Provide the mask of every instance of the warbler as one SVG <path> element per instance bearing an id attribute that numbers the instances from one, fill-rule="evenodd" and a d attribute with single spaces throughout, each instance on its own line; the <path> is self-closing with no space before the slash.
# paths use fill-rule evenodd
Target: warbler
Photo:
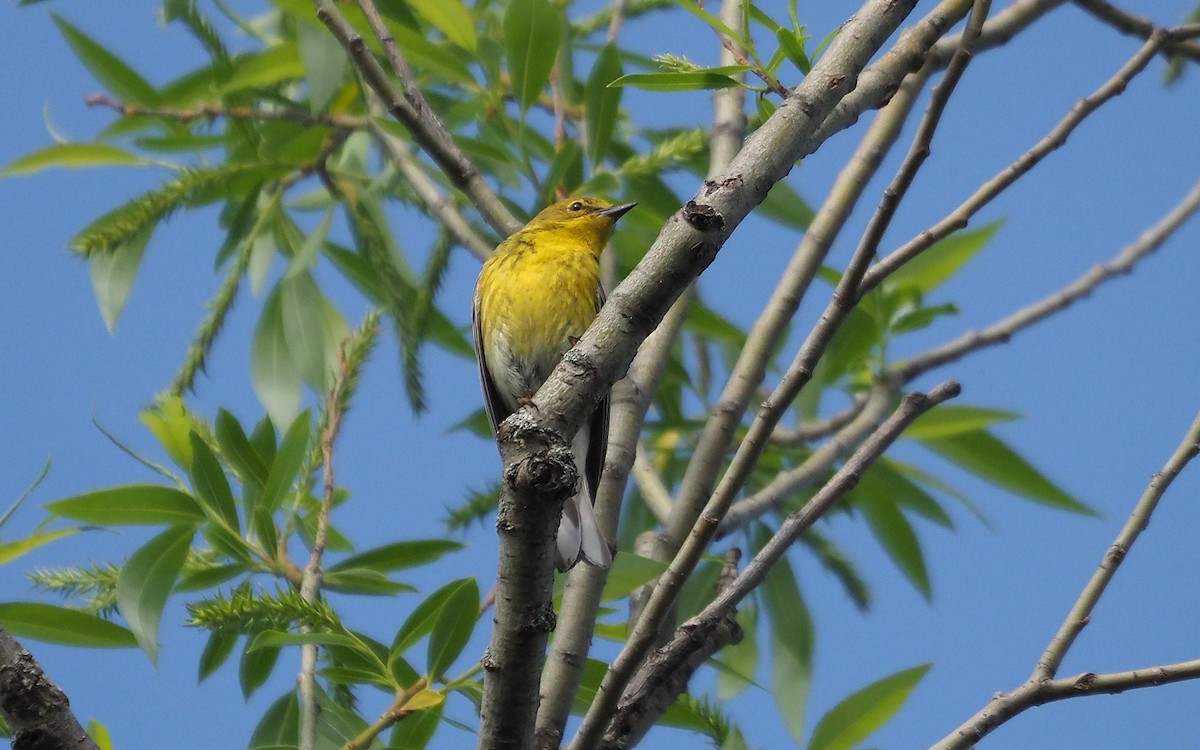
<path id="1" fill-rule="evenodd" d="M 595 318 L 604 302 L 598 261 L 618 219 L 637 204 L 614 205 L 595 197 L 579 197 L 558 202 L 542 210 L 526 225 L 501 243 L 483 266 L 475 287 L 473 303 L 473 334 L 486 411 L 494 434 L 504 419 L 528 402 Z M 607 542 L 597 525 L 593 507 L 605 458 L 609 417 L 609 399 L 607 394 L 581 430 L 572 438 L 572 449 L 579 475 L 583 478 L 573 498 L 565 503 L 556 539 L 555 566 L 562 572 L 581 561 L 606 569 L 613 558 Z"/>

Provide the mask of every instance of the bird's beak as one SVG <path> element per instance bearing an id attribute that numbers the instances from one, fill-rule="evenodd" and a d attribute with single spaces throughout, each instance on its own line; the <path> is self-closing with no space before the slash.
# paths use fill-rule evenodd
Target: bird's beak
<path id="1" fill-rule="evenodd" d="M 617 205 L 604 209 L 597 213 L 611 218 L 614 222 L 637 205 L 636 201 L 624 204 Z"/>

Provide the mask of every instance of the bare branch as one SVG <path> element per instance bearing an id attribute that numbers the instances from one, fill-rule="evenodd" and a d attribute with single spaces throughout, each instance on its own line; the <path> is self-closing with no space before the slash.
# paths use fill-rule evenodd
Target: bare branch
<path id="1" fill-rule="evenodd" d="M 1057 670 L 1077 637 L 1089 621 L 1091 613 L 1121 564 L 1147 525 L 1165 492 L 1187 464 L 1200 453 L 1200 414 L 1198 414 L 1179 445 L 1160 471 L 1155 473 L 1125 524 L 1102 558 L 1098 568 L 1086 585 L 1026 682 L 1012 692 L 998 694 L 974 716 L 934 746 L 935 750 L 964 750 L 971 747 L 994 729 L 1028 708 L 1056 700 L 1099 693 L 1113 693 L 1132 688 L 1144 687 L 1200 677 L 1200 660 L 1103 675 L 1088 673 L 1072 678 L 1054 679 Z"/>
<path id="2" fill-rule="evenodd" d="M 1017 0 L 989 18 L 984 25 L 975 45 L 976 50 L 983 51 L 1004 45 L 1021 32 L 1048 12 L 1064 4 L 1067 0 Z M 930 51 L 929 56 L 937 67 L 947 66 L 959 45 L 961 34 L 947 36 L 936 43 Z"/>
<path id="3" fill-rule="evenodd" d="M 717 539 L 722 538 L 776 508 L 803 489 L 817 484 L 839 458 L 869 436 L 885 418 L 897 395 L 896 386 L 884 381 L 872 390 L 853 420 L 807 458 L 800 466 L 778 474 L 764 487 L 732 505 L 721 521 L 717 531 Z"/>
<path id="4" fill-rule="evenodd" d="M 403 90 L 398 90 L 374 56 L 363 38 L 346 20 L 337 7 L 335 0 L 314 0 L 318 18 L 326 25 L 346 51 L 365 81 L 383 101 L 389 110 L 412 134 L 414 139 L 442 169 L 453 184 L 465 193 L 488 223 L 500 234 L 507 236 L 521 227 L 521 223 L 508 210 L 486 183 L 478 169 L 460 150 L 440 120 L 424 100 L 398 47 L 370 0 L 363 0 L 359 3 L 384 47 L 387 56 L 401 82 Z"/>
<path id="5" fill-rule="evenodd" d="M 369 127 L 372 134 L 390 156 L 392 162 L 425 207 L 461 244 L 480 260 L 486 259 L 492 253 L 492 243 L 483 238 L 462 215 L 452 201 L 439 190 L 437 184 L 422 170 L 415 157 L 410 154 L 400 140 L 388 133 L 377 123 L 371 122 Z"/>
<path id="6" fill-rule="evenodd" d="M 70 709 L 68 699 L 64 692 L 48 678 L 30 652 L 24 648 L 0 625 L 0 713 L 8 724 L 13 748 L 45 748 L 49 750 L 98 750 L 98 746 L 82 727 Z"/>
<path id="7" fill-rule="evenodd" d="M 804 445 L 836 433 L 856 418 L 866 404 L 866 397 L 862 394 L 857 394 L 852 404 L 848 407 L 826 419 L 802 423 L 791 429 L 778 427 L 772 432 L 771 442 L 776 445 L 793 447 Z"/>
<path id="8" fill-rule="evenodd" d="M 1120 251 L 1112 260 L 1094 267 L 1063 289 L 1029 306 L 1017 311 L 1000 321 L 982 330 L 967 332 L 954 341 L 895 365 L 891 371 L 903 382 L 910 382 L 920 375 L 982 349 L 1009 341 L 1015 334 L 1068 307 L 1077 301 L 1088 296 L 1103 283 L 1129 273 L 1138 262 L 1158 249 L 1180 226 L 1200 209 L 1200 182 L 1197 182 L 1182 200 L 1135 241 Z"/>
<path id="9" fill-rule="evenodd" d="M 1047 155 L 1064 144 L 1070 133 L 1084 120 L 1101 106 L 1123 92 L 1130 80 L 1142 71 L 1169 39 L 1180 33 L 1159 29 L 1116 74 L 1092 94 L 1079 101 L 1045 138 L 982 186 L 970 197 L 939 222 L 877 262 L 864 277 L 859 293 L 865 293 L 872 289 L 897 268 L 941 239 L 966 226 L 972 216 L 993 199 L 1027 173 Z"/>
<path id="10" fill-rule="evenodd" d="M 654 467 L 652 458 L 646 449 L 644 444 L 639 441 L 637 445 L 635 459 L 632 472 L 635 482 L 647 506 L 658 521 L 663 524 L 667 522 L 671 509 L 671 499 L 670 492 L 663 481 L 662 477 Z"/>
<path id="11" fill-rule="evenodd" d="M 1131 14 L 1103 0 L 1073 0 L 1074 4 L 1124 34 L 1148 39 L 1159 25 L 1148 19 Z M 1200 44 L 1185 40 L 1169 40 L 1162 50 L 1165 55 L 1174 56 L 1196 62 L 1200 62 Z"/>

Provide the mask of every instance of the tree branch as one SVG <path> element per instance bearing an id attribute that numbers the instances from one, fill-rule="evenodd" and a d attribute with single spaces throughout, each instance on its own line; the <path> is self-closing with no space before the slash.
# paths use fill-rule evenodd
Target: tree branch
<path id="1" fill-rule="evenodd" d="M 613 387 L 609 446 L 596 505 L 599 526 L 609 538 L 615 535 L 627 478 L 632 470 L 649 504 L 665 517 L 670 511 L 670 494 L 646 459 L 640 440 L 641 428 L 687 314 L 690 298 L 686 293 L 675 301 L 658 327 L 642 342 L 625 378 Z M 580 684 L 607 572 L 580 565 L 569 576 L 561 608 L 562 621 L 540 683 L 542 703 L 537 715 L 536 742 L 539 749 L 557 748 L 563 737 L 565 724 Z M 741 146 L 746 126 L 744 89 L 737 87 L 713 91 L 714 125 L 709 136 L 710 154 L 709 177 L 726 169 Z M 735 29 L 741 24 L 740 4 L 734 0 L 724 0 L 720 17 Z M 617 3 L 610 31 L 610 42 L 618 29 L 623 6 Z M 721 64 L 727 64 L 734 53 L 723 46 L 720 53 Z"/>
<path id="2" fill-rule="evenodd" d="M 63 691 L 48 678 L 30 652 L 24 648 L 0 625 L 0 710 L 11 732 L 13 750 L 98 750 L 98 746 L 81 726 L 69 707 L 69 700 Z"/>
<path id="3" fill-rule="evenodd" d="M 1075 5 L 1124 34 L 1147 39 L 1153 34 L 1158 25 L 1151 20 L 1133 15 L 1103 0 L 1072 0 Z M 1165 55 L 1174 56 L 1196 62 L 1200 62 L 1200 44 L 1185 40 L 1169 40 L 1162 50 Z"/>
<path id="4" fill-rule="evenodd" d="M 1169 39 L 1176 38 L 1194 32 L 1186 27 L 1171 31 L 1159 29 L 1116 74 L 1092 94 L 1080 100 L 1064 118 L 1036 145 L 983 185 L 963 203 L 940 221 L 877 262 L 864 276 L 860 293 L 870 291 L 898 267 L 948 235 L 966 226 L 972 216 L 993 199 L 1027 173 L 1047 155 L 1064 144 L 1068 136 L 1080 123 L 1101 106 L 1123 92 L 1130 80 L 1142 71 Z"/>
<path id="5" fill-rule="evenodd" d="M 1144 687 L 1200 677 L 1200 660 L 1105 675 L 1088 673 L 1072 678 L 1054 679 L 1055 674 L 1078 635 L 1089 622 L 1092 611 L 1151 517 L 1163 495 L 1185 466 L 1200 453 L 1200 414 L 1198 414 L 1179 445 L 1160 471 L 1155 474 L 1112 544 L 1106 551 L 1096 571 L 1083 589 L 1058 631 L 1045 650 L 1028 680 L 1011 693 L 1000 693 L 970 719 L 932 747 L 936 750 L 964 750 L 971 747 L 994 729 L 1030 707 L 1061 699 L 1099 693 L 1113 693 L 1132 688 Z"/>
<path id="6" fill-rule="evenodd" d="M 314 0 L 318 17 L 341 44 L 366 83 L 381 99 L 390 112 L 408 129 L 417 143 L 442 169 L 453 185 L 463 191 L 480 212 L 486 222 L 504 237 L 520 229 L 521 225 L 486 183 L 478 169 L 460 150 L 445 127 L 423 98 L 397 45 L 370 0 L 363 0 L 359 3 L 380 40 L 387 56 L 401 82 L 402 90 L 396 88 L 359 33 L 350 25 L 337 7 L 335 0 Z"/>
<path id="7" fill-rule="evenodd" d="M 725 587 L 703 611 L 679 627 L 670 643 L 657 651 L 641 668 L 633 684 L 644 685 L 677 684 L 681 689 L 686 686 L 687 667 L 732 619 L 741 600 L 761 584 L 771 567 L 783 557 L 797 538 L 858 483 L 859 478 L 877 460 L 912 421 L 931 408 L 959 394 L 960 388 L 956 382 L 948 381 L 936 387 L 927 395 L 915 392 L 908 394 L 899 407 L 857 450 L 822 488 L 799 510 L 789 515 L 779 529 L 734 581 Z M 605 736 L 605 747 L 623 747 L 619 742 L 625 723 L 616 723 L 617 718 L 640 709 L 635 703 L 640 698 L 627 691 L 623 697 Z"/>
<path id="8" fill-rule="evenodd" d="M 1124 248 L 1110 261 L 1095 266 L 1065 288 L 1035 303 L 1015 312 L 1002 320 L 984 329 L 965 333 L 957 339 L 937 348 L 894 365 L 891 372 L 902 382 L 910 382 L 920 375 L 985 348 L 1009 341 L 1015 334 L 1068 307 L 1077 301 L 1088 296 L 1100 285 L 1119 276 L 1128 274 L 1138 262 L 1158 249 L 1180 226 L 1200 209 L 1200 181 L 1198 181 L 1179 203 L 1135 241 Z"/>
<path id="9" fill-rule="evenodd" d="M 319 596 L 323 578 L 323 559 L 328 533 L 328 520 L 335 488 L 333 466 L 333 446 L 339 432 L 343 416 L 342 392 L 348 372 L 344 346 L 340 358 L 338 375 L 326 401 L 327 421 L 320 437 L 323 469 L 323 485 L 322 500 L 317 516 L 313 544 L 308 562 L 304 570 L 300 588 L 301 597 L 307 602 L 315 602 Z M 317 644 L 302 644 L 301 649 L 301 669 L 299 677 L 300 713 L 299 750 L 314 750 L 316 746 L 319 712 L 315 679 L 318 651 Z M 308 628 L 302 627 L 300 632 L 305 632 Z"/>

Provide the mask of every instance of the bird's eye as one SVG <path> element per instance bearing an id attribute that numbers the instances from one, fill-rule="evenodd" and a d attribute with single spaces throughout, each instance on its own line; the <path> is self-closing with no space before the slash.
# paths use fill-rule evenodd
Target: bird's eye
<path id="1" fill-rule="evenodd" d="M 578 211 L 582 210 L 583 206 L 582 202 L 576 201 L 569 206 L 569 210 L 574 211 Z"/>

